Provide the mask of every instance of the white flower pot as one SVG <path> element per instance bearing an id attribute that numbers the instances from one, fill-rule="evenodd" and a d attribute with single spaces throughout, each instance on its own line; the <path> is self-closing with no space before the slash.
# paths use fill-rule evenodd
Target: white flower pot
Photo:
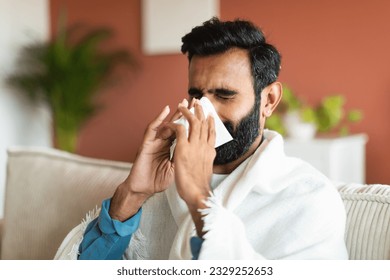
<path id="1" fill-rule="evenodd" d="M 285 126 L 287 134 L 287 138 L 288 137 L 292 139 L 302 140 L 306 141 L 314 138 L 316 133 L 316 127 L 314 123 L 304 122 L 300 119 L 299 112 L 295 111 L 297 112 L 290 112 L 286 114 L 283 118 L 283 122 Z"/>

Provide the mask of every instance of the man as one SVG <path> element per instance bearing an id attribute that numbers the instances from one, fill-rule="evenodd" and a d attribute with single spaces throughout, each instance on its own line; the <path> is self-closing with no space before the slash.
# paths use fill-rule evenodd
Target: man
<path id="1" fill-rule="evenodd" d="M 190 106 L 185 99 L 168 122 L 169 108 L 165 107 L 159 115 L 148 127 L 128 178 L 118 186 L 113 197 L 103 202 L 100 215 L 86 226 L 79 226 L 77 234 L 67 238 L 56 258 L 63 258 L 68 248 L 73 248 L 73 258 L 86 259 L 258 259 L 347 259 L 347 254 L 344 242 L 345 218 L 344 207 L 336 190 L 329 180 L 309 165 L 297 159 L 286 157 L 283 151 L 283 140 L 279 134 L 264 129 L 265 121 L 273 112 L 282 97 L 282 86 L 277 80 L 280 67 L 280 55 L 274 47 L 267 43 L 261 31 L 248 21 L 221 22 L 214 17 L 182 38 L 182 52 L 189 56 L 189 87 Z M 205 117 L 197 99 L 207 96 L 234 139 L 215 149 L 215 125 L 212 117 Z M 182 116 L 189 121 L 188 138 L 184 126 L 173 122 Z M 170 159 L 170 148 L 175 138 L 177 142 L 174 154 Z M 188 110 L 194 106 L 194 115 Z"/>

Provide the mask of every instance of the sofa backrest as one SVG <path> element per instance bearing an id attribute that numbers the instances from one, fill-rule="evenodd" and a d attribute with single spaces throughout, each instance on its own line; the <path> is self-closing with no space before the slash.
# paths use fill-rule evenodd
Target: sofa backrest
<path id="1" fill-rule="evenodd" d="M 69 231 L 83 220 L 87 212 L 100 206 L 102 200 L 111 197 L 118 184 L 122 182 L 128 174 L 132 164 L 83 157 L 53 149 L 39 148 L 19 148 L 15 147 L 8 150 L 5 202 L 1 252 L 0 259 L 53 259 L 58 248 Z"/>

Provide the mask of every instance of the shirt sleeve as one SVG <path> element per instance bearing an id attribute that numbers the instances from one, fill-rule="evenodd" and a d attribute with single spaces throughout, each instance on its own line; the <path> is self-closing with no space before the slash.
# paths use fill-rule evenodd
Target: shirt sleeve
<path id="1" fill-rule="evenodd" d="M 192 237 L 191 236 L 190 243 L 192 255 L 193 256 L 192 259 L 194 260 L 198 260 L 199 256 L 203 241 L 205 241 L 201 238 L 196 236 Z"/>
<path id="2" fill-rule="evenodd" d="M 101 260 L 105 259 L 112 260 L 117 260 L 121 259 L 130 241 L 132 235 L 138 228 L 142 212 L 142 207 L 134 216 L 123 222 L 116 220 L 110 218 L 108 211 L 111 200 L 108 199 L 103 201 L 99 217 L 90 222 L 86 229 L 84 236 L 79 248 L 79 254 L 78 259 L 83 260 Z"/>

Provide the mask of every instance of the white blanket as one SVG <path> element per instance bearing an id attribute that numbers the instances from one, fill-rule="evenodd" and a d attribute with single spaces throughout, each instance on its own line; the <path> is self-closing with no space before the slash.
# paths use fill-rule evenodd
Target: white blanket
<path id="1" fill-rule="evenodd" d="M 224 179 L 215 189 L 207 202 L 208 208 L 203 211 L 206 232 L 199 259 L 348 259 L 344 242 L 345 220 L 345 210 L 338 192 L 328 179 L 308 164 L 298 159 L 284 156 L 283 141 L 280 135 L 271 131 L 264 131 L 265 140 L 255 153 Z M 134 259 L 191 259 L 189 240 L 195 234 L 195 228 L 184 201 L 180 199 L 173 185 L 164 193 L 155 196 L 144 205 L 140 228 L 134 235 L 124 257 Z M 81 225 L 66 237 L 55 258 L 76 259 L 77 248 L 82 238 L 84 227 Z"/>

